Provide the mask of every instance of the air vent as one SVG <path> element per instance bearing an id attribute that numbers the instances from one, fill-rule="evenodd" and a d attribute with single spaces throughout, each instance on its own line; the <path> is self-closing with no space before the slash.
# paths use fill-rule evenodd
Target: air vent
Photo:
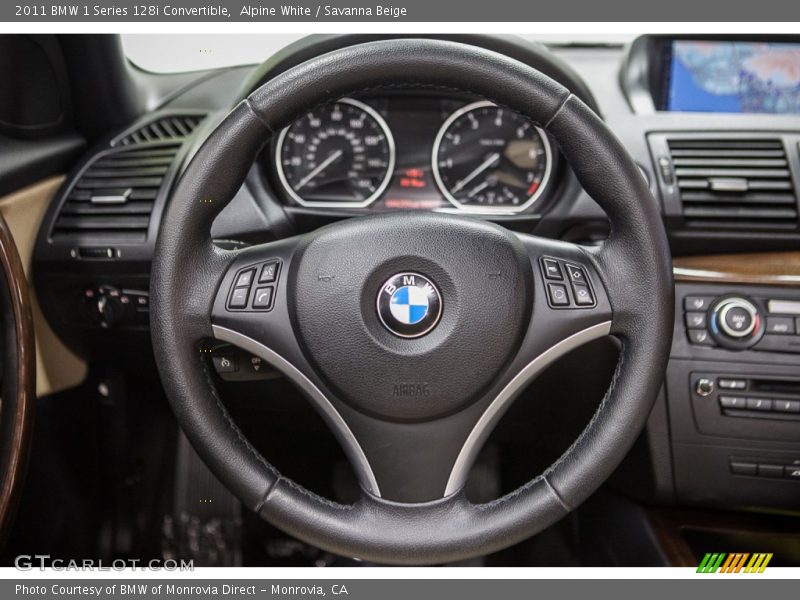
<path id="1" fill-rule="evenodd" d="M 83 173 L 68 195 L 53 228 L 52 236 L 54 240 L 68 238 L 73 241 L 85 243 L 105 242 L 128 243 L 143 243 L 146 239 L 150 218 L 157 195 L 181 144 L 169 144 L 119 150 L 101 155 L 95 159 Z"/>
<path id="2" fill-rule="evenodd" d="M 202 113 L 193 115 L 175 115 L 165 116 L 150 122 L 119 138 L 112 141 L 111 146 L 125 146 L 155 142 L 180 141 L 190 136 L 205 117 Z"/>
<path id="3" fill-rule="evenodd" d="M 676 139 L 667 140 L 685 223 L 688 227 L 709 230 L 798 230 L 798 205 L 786 151 L 781 139 Z"/>

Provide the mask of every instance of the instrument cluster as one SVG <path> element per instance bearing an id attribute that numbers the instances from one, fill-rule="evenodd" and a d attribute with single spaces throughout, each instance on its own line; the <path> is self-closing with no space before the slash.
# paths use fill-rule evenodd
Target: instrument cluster
<path id="1" fill-rule="evenodd" d="M 280 132 L 271 148 L 269 168 L 285 202 L 290 205 L 310 208 L 392 210 L 436 210 L 498 215 L 534 212 L 548 194 L 557 158 L 548 136 L 533 122 L 512 110 L 475 98 L 460 98 L 400 90 L 390 96 L 344 98 L 311 111 Z"/>

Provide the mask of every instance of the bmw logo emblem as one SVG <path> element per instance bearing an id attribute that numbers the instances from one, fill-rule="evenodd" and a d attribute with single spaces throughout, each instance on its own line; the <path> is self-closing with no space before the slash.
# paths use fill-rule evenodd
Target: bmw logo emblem
<path id="1" fill-rule="evenodd" d="M 431 331 L 438 323 L 442 312 L 442 301 L 439 291 L 430 279 L 418 273 L 408 272 L 395 275 L 385 282 L 378 293 L 377 310 L 382 324 L 392 333 L 402 338 L 414 338 L 422 336 Z"/>

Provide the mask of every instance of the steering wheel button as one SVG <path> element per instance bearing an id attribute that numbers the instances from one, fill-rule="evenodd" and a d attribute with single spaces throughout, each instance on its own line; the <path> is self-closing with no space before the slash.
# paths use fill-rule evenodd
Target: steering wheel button
<path id="1" fill-rule="evenodd" d="M 255 268 L 249 269 L 242 272 L 237 277 L 235 286 L 236 288 L 243 287 L 249 287 L 253 280 L 255 273 Z"/>
<path id="2" fill-rule="evenodd" d="M 214 356 L 212 359 L 215 368 L 218 373 L 225 373 L 236 372 L 238 368 L 236 357 L 232 355 L 223 355 L 219 356 Z"/>
<path id="3" fill-rule="evenodd" d="M 548 283 L 548 293 L 550 304 L 553 306 L 569 306 L 570 302 L 566 286 L 558 284 Z"/>
<path id="4" fill-rule="evenodd" d="M 234 309 L 241 309 L 247 307 L 247 303 L 249 292 L 249 288 L 245 287 L 235 288 L 231 294 L 229 302 L 227 307 Z"/>
<path id="5" fill-rule="evenodd" d="M 580 267 L 573 265 L 567 264 L 566 267 L 567 272 L 571 281 L 575 283 L 585 283 L 586 278 L 584 272 Z"/>
<path id="6" fill-rule="evenodd" d="M 275 282 L 277 278 L 278 268 L 278 262 L 269 262 L 263 266 L 259 278 L 259 283 L 271 283 Z"/>
<path id="7" fill-rule="evenodd" d="M 563 275 L 559 264 L 557 260 L 553 259 L 546 258 L 542 260 L 543 271 L 545 278 L 553 280 L 563 280 Z"/>
<path id="8" fill-rule="evenodd" d="M 270 308 L 272 304 L 273 291 L 273 287 L 261 287 L 256 289 L 253 298 L 253 308 L 266 309 Z"/>
<path id="9" fill-rule="evenodd" d="M 584 284 L 574 283 L 573 286 L 573 292 L 577 306 L 590 306 L 594 304 L 594 299 L 588 286 Z"/>

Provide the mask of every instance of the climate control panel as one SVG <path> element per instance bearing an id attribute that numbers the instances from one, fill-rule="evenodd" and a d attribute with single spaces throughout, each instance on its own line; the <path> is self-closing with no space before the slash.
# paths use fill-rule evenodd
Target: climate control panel
<path id="1" fill-rule="evenodd" d="M 687 295 L 683 297 L 682 307 L 685 330 L 689 343 L 696 346 L 717 347 L 729 350 L 753 350 L 758 351 L 800 353 L 800 297 L 796 300 L 780 299 L 735 293 L 716 295 Z"/>

